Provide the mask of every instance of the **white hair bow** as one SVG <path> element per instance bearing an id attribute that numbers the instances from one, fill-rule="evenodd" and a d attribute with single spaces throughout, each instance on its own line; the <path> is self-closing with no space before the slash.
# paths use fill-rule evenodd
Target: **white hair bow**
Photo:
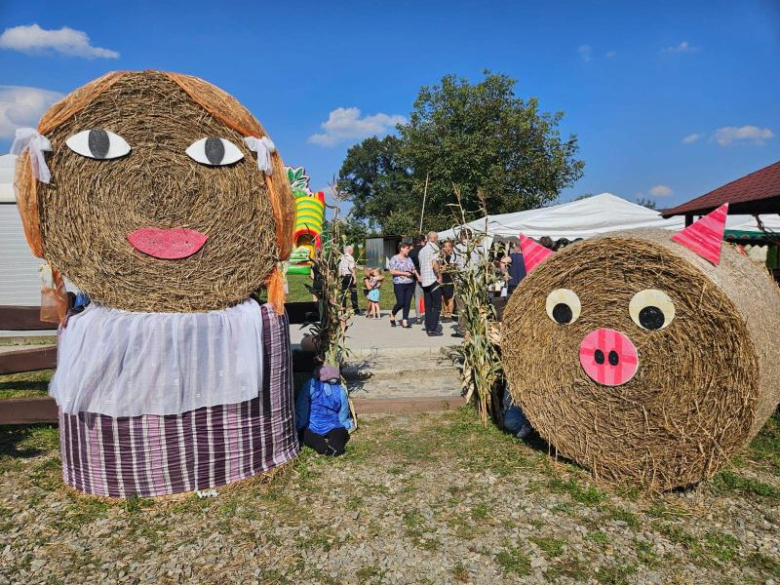
<path id="1" fill-rule="evenodd" d="M 266 136 L 259 138 L 250 136 L 245 138 L 245 143 L 249 149 L 257 153 L 258 169 L 271 176 L 273 172 L 271 154 L 276 151 L 274 143 Z"/>
<path id="2" fill-rule="evenodd" d="M 18 128 L 11 149 L 12 154 L 19 155 L 23 153 L 26 148 L 30 151 L 30 158 L 33 175 L 41 182 L 49 184 L 51 180 L 51 174 L 45 159 L 44 151 L 51 151 L 52 147 L 48 138 L 41 134 L 35 128 Z"/>

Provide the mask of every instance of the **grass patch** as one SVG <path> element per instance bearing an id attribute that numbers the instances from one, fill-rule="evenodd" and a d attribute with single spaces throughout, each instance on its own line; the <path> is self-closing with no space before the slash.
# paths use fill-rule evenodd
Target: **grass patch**
<path id="1" fill-rule="evenodd" d="M 609 507 L 606 515 L 606 519 L 625 522 L 628 527 L 636 529 L 641 525 L 639 518 L 631 512 L 622 508 L 614 507 Z"/>
<path id="2" fill-rule="evenodd" d="M 597 531 L 588 534 L 588 538 L 595 543 L 601 545 L 605 545 L 609 543 L 609 536 L 605 532 L 601 531 Z"/>
<path id="3" fill-rule="evenodd" d="M 11 398 L 43 397 L 48 395 L 48 386 L 54 370 L 43 370 L 39 371 L 18 373 L 14 374 L 0 375 L 0 400 Z"/>
<path id="4" fill-rule="evenodd" d="M 637 570 L 634 565 L 626 564 L 619 564 L 602 567 L 597 571 L 596 576 L 597 580 L 603 585 L 626 585 L 629 583 L 629 579 Z"/>
<path id="5" fill-rule="evenodd" d="M 579 557 L 561 559 L 548 569 L 545 573 L 545 577 L 547 581 L 557 582 L 562 576 L 573 580 L 578 583 L 586 582 L 590 575 L 590 569 L 588 563 Z"/>
<path id="6" fill-rule="evenodd" d="M 760 553 L 753 553 L 747 558 L 746 565 L 760 572 L 764 575 L 768 575 L 775 578 L 780 578 L 780 560 L 769 557 Z"/>
<path id="7" fill-rule="evenodd" d="M 547 558 L 555 558 L 560 556 L 564 553 L 564 548 L 567 543 L 566 539 L 559 539 L 551 537 L 533 537 L 529 540 L 537 545 L 542 551 Z"/>
<path id="8" fill-rule="evenodd" d="M 496 562 L 505 574 L 512 574 L 521 577 L 531 574 L 531 562 L 527 555 L 522 552 L 519 548 L 514 547 L 510 547 L 496 554 Z"/>
<path id="9" fill-rule="evenodd" d="M 780 489 L 766 483 L 756 480 L 743 477 L 727 470 L 720 473 L 714 477 L 711 483 L 712 490 L 717 494 L 737 494 L 745 496 L 756 496 L 776 500 L 780 500 Z"/>
<path id="10" fill-rule="evenodd" d="M 567 494 L 574 500 L 588 506 L 594 506 L 603 502 L 607 496 L 594 486 L 588 486 L 584 488 L 576 479 L 572 478 L 566 481 L 559 478 L 553 478 L 548 483 L 548 487 L 555 493 L 563 493 Z"/>
<path id="11" fill-rule="evenodd" d="M 750 445 L 749 451 L 751 459 L 761 465 L 766 467 L 776 475 L 780 475 L 780 417 L 776 416 L 772 416 L 767 422 L 763 429 L 753 440 Z"/>
<path id="12" fill-rule="evenodd" d="M 470 579 L 470 575 L 466 567 L 463 563 L 458 561 L 453 568 L 452 573 L 456 581 L 463 583 L 467 583 Z"/>
<path id="13" fill-rule="evenodd" d="M 728 563 L 738 555 L 741 546 L 739 541 L 731 535 L 719 532 L 710 531 L 701 536 L 695 536 L 678 527 L 667 524 L 657 524 L 653 527 L 672 542 L 685 548 L 694 559 L 698 560 L 701 565 L 708 567 L 717 567 Z"/>

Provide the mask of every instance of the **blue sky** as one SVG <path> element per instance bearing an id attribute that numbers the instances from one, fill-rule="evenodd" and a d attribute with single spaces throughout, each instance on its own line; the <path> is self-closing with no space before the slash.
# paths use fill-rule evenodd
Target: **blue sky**
<path id="1" fill-rule="evenodd" d="M 520 97 L 538 96 L 542 109 L 566 111 L 562 132 L 577 134 L 586 165 L 584 177 L 561 195 L 563 202 L 583 193 L 611 192 L 631 200 L 639 196 L 656 199 L 661 208 L 679 203 L 780 159 L 780 4 L 777 0 L 641 2 L 438 2 L 214 2 L 35 2 L 6 0 L 0 4 L 0 130 L 0 149 L 7 152 L 14 125 L 33 124 L 49 102 L 107 71 L 118 69 L 160 69 L 194 74 L 218 85 L 241 100 L 266 127 L 287 164 L 307 166 L 314 188 L 323 188 L 338 170 L 347 148 L 370 133 L 384 131 L 402 116 L 408 116 L 419 87 L 452 73 L 479 81 L 485 68 L 517 78 Z"/>

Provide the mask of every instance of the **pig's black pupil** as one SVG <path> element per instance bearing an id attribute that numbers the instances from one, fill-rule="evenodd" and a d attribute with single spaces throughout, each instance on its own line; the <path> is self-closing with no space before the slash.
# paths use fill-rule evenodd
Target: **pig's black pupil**
<path id="1" fill-rule="evenodd" d="M 221 139 L 212 137 L 206 139 L 205 146 L 205 151 L 206 157 L 210 164 L 215 165 L 220 164 L 224 157 L 225 150 Z"/>
<path id="2" fill-rule="evenodd" d="M 645 329 L 654 330 L 662 328 L 665 322 L 665 317 L 663 312 L 660 308 L 653 306 L 647 306 L 642 309 L 639 314 L 639 319 L 640 323 Z"/>
<path id="3" fill-rule="evenodd" d="M 108 154 L 110 146 L 110 140 L 108 134 L 105 130 L 90 130 L 88 137 L 88 146 L 90 151 L 95 158 L 104 159 Z"/>
<path id="4" fill-rule="evenodd" d="M 552 314 L 555 321 L 560 324 L 567 324 L 571 322 L 573 316 L 571 308 L 567 304 L 563 303 L 557 303 L 553 309 Z"/>

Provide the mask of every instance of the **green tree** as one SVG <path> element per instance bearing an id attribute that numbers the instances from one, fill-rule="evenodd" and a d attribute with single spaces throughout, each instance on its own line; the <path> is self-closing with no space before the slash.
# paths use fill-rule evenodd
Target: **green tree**
<path id="1" fill-rule="evenodd" d="M 639 197 L 635 200 L 637 204 L 652 210 L 657 210 L 657 203 L 655 200 Z"/>
<path id="2" fill-rule="evenodd" d="M 382 139 L 371 138 L 351 148 L 340 172 L 339 182 L 356 208 L 356 215 L 378 224 L 386 232 L 414 233 L 418 229 L 426 178 L 428 183 L 425 211 L 424 230 L 449 228 L 454 221 L 450 206 L 455 203 L 453 185 L 460 186 L 466 213 L 475 217 L 479 214 L 478 189 L 484 190 L 488 213 L 501 213 L 538 207 L 555 201 L 563 188 L 570 186 L 582 175 L 584 163 L 576 158 L 578 147 L 575 135 L 563 141 L 557 128 L 564 114 L 540 112 L 536 98 L 524 100 L 515 95 L 516 81 L 506 76 L 487 72 L 481 82 L 470 84 L 468 80 L 451 75 L 444 77 L 439 85 L 421 87 L 407 124 L 398 125 L 399 136 Z"/>
<path id="3" fill-rule="evenodd" d="M 349 149 L 340 171 L 337 183 L 352 204 L 351 216 L 357 220 L 366 220 L 371 228 L 378 227 L 384 234 L 409 234 L 414 229 L 415 221 L 419 221 L 419 205 L 412 193 L 412 181 L 411 170 L 402 160 L 400 152 L 401 141 L 396 136 L 388 136 L 383 139 L 369 138 Z"/>

